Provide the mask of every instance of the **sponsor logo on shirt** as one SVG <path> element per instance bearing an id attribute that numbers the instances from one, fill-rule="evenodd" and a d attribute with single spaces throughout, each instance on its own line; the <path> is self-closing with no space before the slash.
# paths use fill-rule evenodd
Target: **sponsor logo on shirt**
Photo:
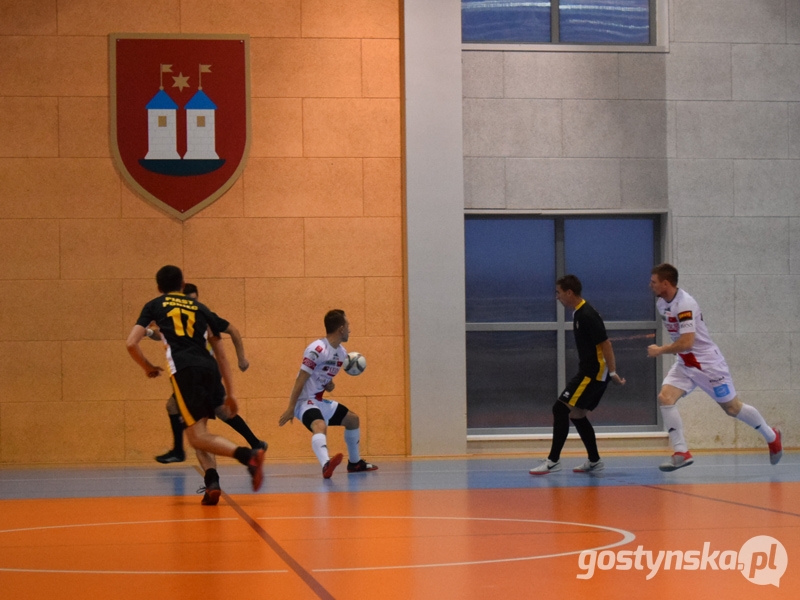
<path id="1" fill-rule="evenodd" d="M 304 357 L 303 361 L 303 365 L 304 365 L 312 369 L 316 369 L 316 364 L 312 359 L 308 357 Z"/>
<path id="2" fill-rule="evenodd" d="M 692 320 L 693 316 L 692 311 L 683 311 L 678 314 L 678 320 L 681 322 L 688 321 Z"/>

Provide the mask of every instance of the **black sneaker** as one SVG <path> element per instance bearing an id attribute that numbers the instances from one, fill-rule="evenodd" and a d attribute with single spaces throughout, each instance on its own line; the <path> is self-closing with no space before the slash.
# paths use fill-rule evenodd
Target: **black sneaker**
<path id="1" fill-rule="evenodd" d="M 185 453 L 173 449 L 166 453 L 155 457 L 156 461 L 163 464 L 185 462 Z"/>
<path id="2" fill-rule="evenodd" d="M 247 467 L 252 479 L 252 487 L 253 491 L 258 491 L 262 485 L 263 479 L 263 472 L 262 468 L 264 457 L 264 450 L 260 448 L 256 449 L 253 449 L 251 457 Z"/>
<path id="3" fill-rule="evenodd" d="M 201 501 L 201 505 L 209 505 L 213 506 L 218 504 L 221 493 L 220 483 L 217 481 L 209 483 L 207 486 L 202 487 L 197 490 L 197 493 L 204 492 L 204 495 Z"/>
<path id="4" fill-rule="evenodd" d="M 366 462 L 366 461 L 362 459 L 356 462 L 352 462 L 348 461 L 347 469 L 348 473 L 362 472 L 378 470 L 377 466 L 371 463 Z"/>

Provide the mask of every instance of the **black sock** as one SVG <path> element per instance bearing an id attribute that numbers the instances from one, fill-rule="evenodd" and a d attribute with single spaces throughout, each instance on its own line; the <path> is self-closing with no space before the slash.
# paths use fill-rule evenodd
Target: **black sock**
<path id="1" fill-rule="evenodd" d="M 243 437 L 244 437 L 250 446 L 254 448 L 258 445 L 260 441 L 253 433 L 242 417 L 238 415 L 223 421 L 228 425 Z"/>
<path id="2" fill-rule="evenodd" d="M 211 468 L 205 471 L 204 477 L 204 481 L 207 488 L 211 483 L 219 483 L 219 477 L 218 473 L 215 468 Z"/>
<path id="3" fill-rule="evenodd" d="M 252 450 L 250 448 L 242 447 L 237 447 L 235 451 L 233 457 L 237 460 L 242 464 L 246 466 L 249 464 L 250 459 L 253 454 Z"/>
<path id="4" fill-rule="evenodd" d="M 569 431 L 569 416 L 570 410 L 562 401 L 557 401 L 554 405 L 552 410 L 554 418 L 553 425 L 553 435 L 550 453 L 548 457 L 552 462 L 557 462 L 560 458 L 560 454 L 567 439 Z"/>
<path id="5" fill-rule="evenodd" d="M 591 462 L 596 462 L 600 460 L 596 439 L 595 432 L 592 425 L 586 417 L 579 419 L 571 419 L 588 453 L 588 457 Z"/>
<path id="6" fill-rule="evenodd" d="M 169 418 L 173 436 L 173 451 L 180 454 L 184 454 L 183 439 L 184 424 L 181 416 L 169 414 Z"/>

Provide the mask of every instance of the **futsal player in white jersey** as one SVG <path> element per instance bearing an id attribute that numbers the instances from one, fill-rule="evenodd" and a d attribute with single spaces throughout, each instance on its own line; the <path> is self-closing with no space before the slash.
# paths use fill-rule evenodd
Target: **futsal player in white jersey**
<path id="1" fill-rule="evenodd" d="M 715 400 L 726 413 L 751 426 L 763 436 L 768 444 L 771 464 L 776 465 L 782 457 L 781 431 L 768 425 L 757 409 L 740 401 L 735 390 L 727 363 L 716 344 L 712 341 L 698 305 L 694 298 L 678 287 L 678 270 L 673 266 L 664 262 L 651 270 L 650 288 L 657 297 L 657 308 L 672 342 L 663 346 L 651 345 L 647 348 L 648 356 L 655 357 L 665 354 L 676 354 L 677 358 L 664 380 L 658 398 L 664 424 L 668 431 L 670 442 L 674 452 L 670 459 L 658 467 L 663 471 L 671 471 L 692 464 L 693 460 L 684 437 L 682 421 L 676 405 L 678 400 L 698 387 Z"/>
<path id="2" fill-rule="evenodd" d="M 348 341 L 350 328 L 349 321 L 343 310 L 335 309 L 328 312 L 324 319 L 326 336 L 310 344 L 305 350 L 302 363 L 290 396 L 288 408 L 279 418 L 280 427 L 297 417 L 312 433 L 311 446 L 322 467 L 323 478 L 329 479 L 344 457 L 339 453 L 330 458 L 327 445 L 327 426 L 345 426 L 344 437 L 349 456 L 347 469 L 349 473 L 377 470 L 377 466 L 362 459 L 360 455 L 360 424 L 358 415 L 344 405 L 333 400 L 323 398 L 324 393 L 333 391 L 335 385 L 332 380 L 342 367 L 347 357 L 347 352 L 342 343 Z"/>

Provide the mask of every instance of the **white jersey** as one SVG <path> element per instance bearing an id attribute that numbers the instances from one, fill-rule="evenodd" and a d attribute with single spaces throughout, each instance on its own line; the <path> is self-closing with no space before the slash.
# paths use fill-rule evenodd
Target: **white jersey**
<path id="1" fill-rule="evenodd" d="M 689 352 L 678 354 L 679 359 L 683 365 L 700 369 L 705 365 L 713 365 L 724 361 L 722 354 L 711 338 L 696 300 L 680 288 L 670 303 L 660 297 L 657 301 L 657 309 L 673 343 L 684 333 L 695 333 L 694 344 Z"/>
<path id="2" fill-rule="evenodd" d="M 310 375 L 299 396 L 298 401 L 314 398 L 321 400 L 326 386 L 330 383 L 333 377 L 338 373 L 347 357 L 347 352 L 341 344 L 334 349 L 326 338 L 321 338 L 312 343 L 305 349 L 300 369 L 310 374 Z"/>

